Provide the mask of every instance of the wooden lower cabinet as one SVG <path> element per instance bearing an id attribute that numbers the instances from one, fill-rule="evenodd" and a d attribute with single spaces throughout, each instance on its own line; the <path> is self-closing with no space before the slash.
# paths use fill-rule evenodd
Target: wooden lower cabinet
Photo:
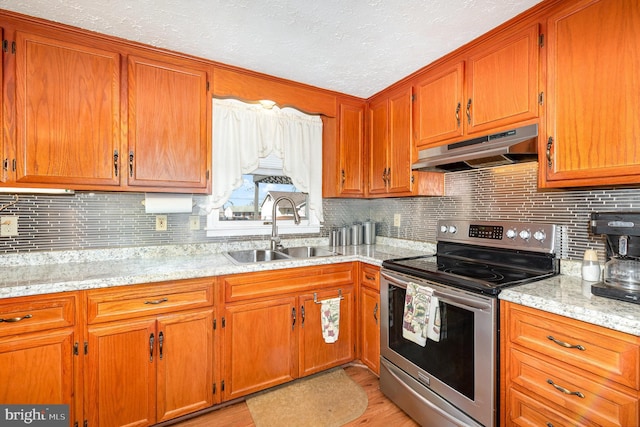
<path id="1" fill-rule="evenodd" d="M 501 368 L 502 376 L 501 405 L 502 411 L 500 425 L 509 426 L 636 426 L 640 424 L 640 338 L 598 326 L 515 304 L 502 301 L 501 321 L 503 325 Z"/>
<path id="2" fill-rule="evenodd" d="M 236 398 L 346 363 L 353 360 L 355 351 L 354 316 L 354 307 L 355 301 L 353 287 L 342 287 L 329 290 L 317 290 L 316 297 L 319 303 L 322 299 L 337 297 L 339 290 L 343 297 L 340 307 L 339 339 L 334 343 L 326 343 L 322 337 L 321 316 L 321 305 L 315 302 L 313 294 L 294 295 L 246 303 L 230 304 L 226 307 L 223 356 L 225 379 L 223 399 L 228 400 Z"/>
<path id="3" fill-rule="evenodd" d="M 223 363 L 224 400 L 230 400 L 349 362 L 355 358 L 355 295 L 354 286 L 357 270 L 357 263 L 338 264 L 243 274 L 223 277 L 221 281 L 225 287 L 227 302 L 225 307 L 222 357 Z M 342 295 L 340 306 L 339 337 L 335 343 L 326 343 L 322 337 L 321 316 L 321 301 Z"/>
<path id="4" fill-rule="evenodd" d="M 379 267 L 365 264 L 361 264 L 360 279 L 360 285 L 358 323 L 360 330 L 359 341 L 360 357 L 361 361 L 375 373 L 379 376 L 380 360 L 380 304 L 379 281 Z"/>
<path id="5" fill-rule="evenodd" d="M 89 322 L 86 333 L 84 378 L 85 384 L 84 406 L 85 420 L 89 426 L 146 426 L 169 420 L 214 405 L 214 313 L 211 279 L 195 279 L 186 281 L 88 291 L 87 308 Z M 192 309 L 174 311 L 171 306 L 186 306 Z"/>
<path id="6" fill-rule="evenodd" d="M 81 364 L 74 352 L 74 347 L 79 338 L 76 327 L 77 293 L 69 293 L 12 298 L 0 300 L 0 379 L 0 403 L 5 404 L 64 404 L 69 405 L 70 424 L 77 422 L 81 415 L 78 409 L 81 405 L 79 384 L 75 381 Z"/>
<path id="7" fill-rule="evenodd" d="M 253 302 L 230 305 L 226 307 L 224 331 L 224 352 L 223 356 L 225 385 L 224 390 L 224 400 L 232 399 L 293 380 L 297 375 L 297 364 L 296 351 L 298 344 L 298 337 L 295 333 L 294 314 L 297 305 L 295 297 L 285 297 Z"/>

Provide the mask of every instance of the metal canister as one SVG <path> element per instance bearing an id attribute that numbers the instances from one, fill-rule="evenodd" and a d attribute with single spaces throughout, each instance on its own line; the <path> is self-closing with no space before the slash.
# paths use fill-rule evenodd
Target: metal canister
<path id="1" fill-rule="evenodd" d="M 362 224 L 358 223 L 354 223 L 351 227 L 351 244 L 354 245 L 361 245 L 363 241 L 363 239 Z"/>
<path id="2" fill-rule="evenodd" d="M 348 226 L 344 226 L 339 229 L 340 242 L 341 246 L 347 246 L 351 244 L 351 235 L 350 228 Z"/>
<path id="3" fill-rule="evenodd" d="M 376 230 L 376 223 L 372 221 L 368 220 L 363 223 L 363 244 L 370 245 L 375 244 Z"/>
<path id="4" fill-rule="evenodd" d="M 334 228 L 330 231 L 329 238 L 329 246 L 334 247 L 339 246 L 340 242 L 339 235 L 339 230 Z"/>

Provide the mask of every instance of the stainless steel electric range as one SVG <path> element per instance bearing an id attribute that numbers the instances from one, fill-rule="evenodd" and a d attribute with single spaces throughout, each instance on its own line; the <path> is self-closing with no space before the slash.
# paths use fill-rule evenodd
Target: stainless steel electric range
<path id="1" fill-rule="evenodd" d="M 497 296 L 502 289 L 550 277 L 559 273 L 559 260 L 556 255 L 558 228 L 551 224 L 499 221 L 439 220 L 437 235 L 437 252 L 432 255 L 388 260 L 383 262 L 381 286 L 381 361 L 380 384 L 382 392 L 423 426 L 445 427 L 450 426 L 496 426 L 498 418 L 499 368 L 499 306 Z M 429 338 L 424 346 L 404 337 L 407 294 L 407 287 L 415 285 L 428 289 L 437 303 L 438 332 L 433 338 Z"/>

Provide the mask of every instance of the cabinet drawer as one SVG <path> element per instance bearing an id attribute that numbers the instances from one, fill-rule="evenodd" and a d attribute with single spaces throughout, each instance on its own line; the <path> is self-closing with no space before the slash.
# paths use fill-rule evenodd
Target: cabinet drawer
<path id="1" fill-rule="evenodd" d="M 233 302 L 263 297 L 280 296 L 291 293 L 296 293 L 320 289 L 324 287 L 336 287 L 355 284 L 357 280 L 356 263 L 343 263 L 318 266 L 295 268 L 240 274 L 222 277 L 220 283 L 224 286 L 226 302 Z"/>
<path id="2" fill-rule="evenodd" d="M 177 282 L 165 282 L 149 285 L 92 290 L 87 292 L 87 315 L 89 324 L 164 313 L 209 306 L 213 306 L 213 278 L 188 280 Z"/>
<path id="3" fill-rule="evenodd" d="M 70 295 L 34 296 L 13 298 L 0 301 L 0 336 L 7 336 L 9 335 L 71 326 L 75 324 L 75 303 L 76 297 L 74 293 Z"/>
<path id="4" fill-rule="evenodd" d="M 530 396 L 534 396 L 538 401 L 540 397 L 553 403 L 557 407 L 567 411 L 571 414 L 575 414 L 576 419 L 593 421 L 596 425 L 618 426 L 629 426 L 638 424 L 639 416 L 637 393 L 630 395 L 610 388 L 604 385 L 602 380 L 591 379 L 586 375 L 577 374 L 566 370 L 562 364 L 557 366 L 512 348 L 509 354 L 510 360 L 510 375 L 512 383 L 521 386 Z"/>
<path id="5" fill-rule="evenodd" d="M 549 406 L 534 399 L 513 389 L 509 390 L 507 407 L 509 408 L 509 416 L 505 426 L 544 426 L 559 427 L 563 426 L 570 427 L 594 427 L 598 425 L 582 418 L 572 418 L 557 411 L 552 410 Z"/>
<path id="6" fill-rule="evenodd" d="M 544 317 L 536 313 L 540 311 L 521 306 L 510 305 L 509 335 L 511 342 L 557 360 L 635 389 L 640 389 L 639 370 L 640 361 L 638 338 L 633 336 L 549 313 L 544 313 Z M 581 347 L 566 348 L 564 344 Z"/>
<path id="7" fill-rule="evenodd" d="M 360 281 L 362 285 L 379 291 L 379 274 L 380 270 L 379 267 L 362 264 L 361 275 Z"/>

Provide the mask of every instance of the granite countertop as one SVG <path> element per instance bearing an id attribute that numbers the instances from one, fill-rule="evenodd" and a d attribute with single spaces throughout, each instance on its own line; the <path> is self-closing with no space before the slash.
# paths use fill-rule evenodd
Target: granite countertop
<path id="1" fill-rule="evenodd" d="M 4 273 L 0 276 L 0 299 L 32 295 L 185 279 L 354 261 L 359 261 L 379 266 L 386 259 L 435 253 L 435 244 L 379 237 L 376 244 L 334 248 L 340 255 L 329 257 L 283 260 L 261 263 L 235 264 L 222 254 L 226 251 L 265 247 L 265 242 L 238 242 L 227 244 L 207 244 L 62 252 L 0 256 L 0 267 Z M 507 289 L 499 295 L 501 299 L 638 336 L 640 336 L 640 305 L 591 295 L 590 290 L 591 283 L 580 280 L 580 262 L 561 260 L 561 275 L 552 278 Z M 317 246 L 326 247 L 326 239 L 293 239 L 285 242 L 285 246 Z"/>
<path id="2" fill-rule="evenodd" d="M 591 286 L 593 282 L 583 281 L 580 277 L 565 275 L 560 275 L 551 278 L 503 290 L 499 295 L 500 299 L 568 317 L 633 335 L 640 336 L 640 305 L 597 296 L 591 294 Z"/>
<path id="3" fill-rule="evenodd" d="M 304 258 L 245 264 L 236 264 L 224 255 L 224 251 L 260 248 L 264 248 L 265 242 L 243 242 L 226 245 L 201 245 L 173 247 L 132 248 L 113 250 L 74 251 L 20 256 L 0 256 L 0 263 L 3 273 L 0 277 L 0 298 L 5 298 L 137 284 L 214 276 L 354 261 L 360 261 L 379 266 L 386 259 L 418 255 L 435 252 L 434 245 L 417 242 L 404 242 L 380 238 L 378 244 L 334 248 L 324 247 L 337 251 L 339 255 L 327 257 Z M 285 246 L 322 246 L 327 240 L 302 240 L 285 242 Z"/>

